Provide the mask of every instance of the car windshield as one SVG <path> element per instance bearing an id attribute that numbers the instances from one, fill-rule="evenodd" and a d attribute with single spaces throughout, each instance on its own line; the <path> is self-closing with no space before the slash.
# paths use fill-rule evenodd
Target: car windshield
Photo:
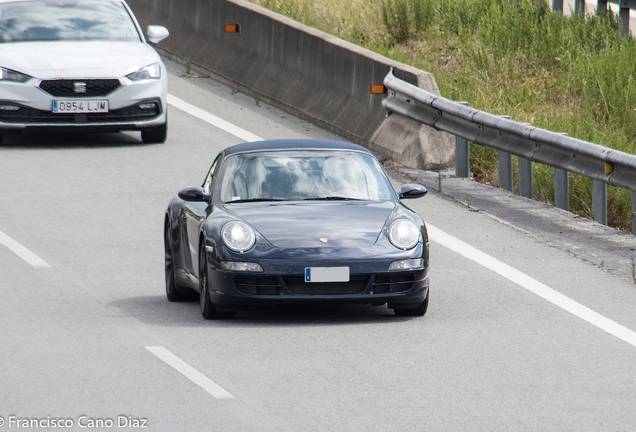
<path id="1" fill-rule="evenodd" d="M 140 41 L 141 39 L 136 27 L 126 7 L 120 2 L 92 0 L 46 0 L 42 1 L 33 1 L 13 2 L 0 4 L 0 43 L 13 42 L 54 41 L 82 41 L 91 40 L 114 41 Z"/>
<path id="2" fill-rule="evenodd" d="M 385 201 L 395 199 L 395 194 L 381 167 L 375 158 L 362 152 L 342 151 L 313 151 L 281 152 L 272 151 L 230 155 L 225 162 L 221 182 L 221 199 L 224 203 L 254 201 L 299 200 L 362 200 Z"/>

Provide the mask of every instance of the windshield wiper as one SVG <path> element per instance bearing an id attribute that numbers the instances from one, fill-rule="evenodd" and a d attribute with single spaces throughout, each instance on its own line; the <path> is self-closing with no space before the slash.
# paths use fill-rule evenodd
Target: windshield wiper
<path id="1" fill-rule="evenodd" d="M 226 202 L 226 204 L 233 203 L 255 202 L 259 202 L 280 201 L 285 201 L 285 200 L 277 198 L 254 198 L 250 199 L 242 199 L 230 201 Z"/>
<path id="2" fill-rule="evenodd" d="M 337 196 L 328 196 L 326 197 L 306 198 L 303 200 L 319 200 L 332 201 L 330 200 L 337 201 L 359 200 L 361 199 L 347 197 Z"/>

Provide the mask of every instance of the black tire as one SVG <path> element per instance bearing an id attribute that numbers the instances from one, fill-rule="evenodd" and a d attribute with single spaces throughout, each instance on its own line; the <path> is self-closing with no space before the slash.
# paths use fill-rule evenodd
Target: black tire
<path id="1" fill-rule="evenodd" d="M 5 133 L 4 132 L 0 132 L 0 146 L 4 144 L 5 137 Z"/>
<path id="2" fill-rule="evenodd" d="M 414 308 L 394 308 L 394 312 L 396 316 L 423 316 L 426 314 L 428 306 L 430 294 L 427 294 L 426 299 L 418 306 Z"/>
<path id="3" fill-rule="evenodd" d="M 143 142 L 148 144 L 157 143 L 164 143 L 167 138 L 167 121 L 162 125 L 158 126 L 144 129 L 141 130 L 141 137 Z"/>
<path id="4" fill-rule="evenodd" d="M 217 310 L 210 298 L 208 273 L 206 252 L 204 247 L 201 247 L 199 256 L 200 258 L 199 263 L 200 305 L 202 317 L 207 320 L 228 319 L 234 317 L 234 312 L 228 311 L 221 311 Z"/>
<path id="5" fill-rule="evenodd" d="M 166 293 L 167 299 L 171 302 L 180 302 L 189 300 L 191 296 L 189 292 L 180 290 L 176 283 L 176 277 L 174 269 L 173 255 L 171 245 L 169 228 L 167 224 L 166 225 L 164 235 L 165 263 L 165 271 Z"/>

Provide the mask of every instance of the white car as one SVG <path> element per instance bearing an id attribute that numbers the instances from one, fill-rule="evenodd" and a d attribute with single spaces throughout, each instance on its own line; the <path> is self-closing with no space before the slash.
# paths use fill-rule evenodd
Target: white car
<path id="1" fill-rule="evenodd" d="M 140 130 L 143 143 L 163 143 L 167 135 L 167 74 L 165 66 L 152 46 L 168 36 L 168 30 L 160 26 L 147 26 L 148 44 L 129 6 L 123 0 L 0 0 L 0 145 L 6 132 L 15 131 L 105 132 L 110 131 Z"/>

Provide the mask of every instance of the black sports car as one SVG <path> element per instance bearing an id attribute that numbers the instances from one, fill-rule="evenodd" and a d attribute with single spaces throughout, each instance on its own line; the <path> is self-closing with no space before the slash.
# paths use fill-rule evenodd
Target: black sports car
<path id="1" fill-rule="evenodd" d="M 192 290 L 199 292 L 202 316 L 207 319 L 229 318 L 239 309 L 260 304 L 311 302 L 350 302 L 377 305 L 387 304 L 397 315 L 422 316 L 427 312 L 429 280 L 429 243 L 426 227 L 421 217 L 400 203 L 400 199 L 421 197 L 428 191 L 422 185 L 406 184 L 397 195 L 378 161 L 366 148 L 350 143 L 319 140 L 275 140 L 240 144 L 225 149 L 215 159 L 201 187 L 182 189 L 168 206 L 165 219 L 165 265 L 167 298 L 171 301 L 182 301 L 192 296 Z"/>

